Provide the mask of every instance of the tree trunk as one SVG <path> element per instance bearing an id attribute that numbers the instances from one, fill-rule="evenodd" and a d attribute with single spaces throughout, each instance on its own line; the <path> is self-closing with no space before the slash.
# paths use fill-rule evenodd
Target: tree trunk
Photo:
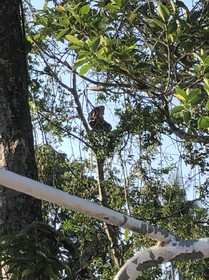
<path id="1" fill-rule="evenodd" d="M 21 1 L 17 0 L 6 0 L 1 2 L 0 13 L 0 104 L 0 168 L 4 168 L 36 180 L 37 176 L 34 153 L 32 129 L 28 103 L 27 70 L 26 54 L 24 49 L 25 43 L 24 29 L 21 8 Z M 0 235 L 16 233 L 26 225 L 41 218 L 41 203 L 36 199 L 18 192 L 0 186 Z"/>
<path id="2" fill-rule="evenodd" d="M 115 265 L 118 269 L 122 266 L 123 262 L 123 256 L 121 256 L 119 252 L 120 252 L 118 244 L 118 228 L 115 227 L 105 222 L 103 222 L 104 228 L 104 230 L 110 243 L 110 245 L 112 256 L 113 261 Z M 103 206 L 108 207 L 108 204 L 107 197 L 104 185 L 105 178 L 104 177 L 104 166 L 105 160 L 103 159 L 98 159 L 97 157 L 97 172 L 98 180 L 99 196 L 100 204 Z"/>

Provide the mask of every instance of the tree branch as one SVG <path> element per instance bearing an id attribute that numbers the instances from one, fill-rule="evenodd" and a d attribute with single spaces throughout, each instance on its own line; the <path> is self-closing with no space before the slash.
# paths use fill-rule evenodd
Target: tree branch
<path id="1" fill-rule="evenodd" d="M 175 242 L 171 242 L 164 246 L 159 246 L 159 245 L 152 247 L 137 254 L 128 260 L 124 265 L 119 271 L 113 280 L 134 280 L 149 268 L 170 261 L 179 261 L 192 260 L 198 258 L 209 258 L 209 238 L 201 238 L 203 239 L 181 241 Z"/>
<path id="2" fill-rule="evenodd" d="M 178 128 L 174 123 L 171 118 L 167 110 L 166 111 L 165 109 L 164 114 L 166 113 L 166 119 L 169 126 L 172 132 L 181 139 L 188 141 L 194 141 L 192 142 L 197 143 L 208 144 L 209 142 L 209 136 L 201 136 L 189 134 L 184 131 L 183 130 Z"/>

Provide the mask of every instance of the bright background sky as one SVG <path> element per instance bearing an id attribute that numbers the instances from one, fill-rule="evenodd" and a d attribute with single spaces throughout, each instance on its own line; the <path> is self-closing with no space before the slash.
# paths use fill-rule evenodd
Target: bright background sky
<path id="1" fill-rule="evenodd" d="M 31 0 L 31 3 L 35 8 L 40 9 L 43 7 L 45 1 L 43 0 Z M 186 0 L 182 0 L 182 2 L 184 2 L 186 4 L 188 8 L 191 8 L 193 3 L 193 1 Z"/>

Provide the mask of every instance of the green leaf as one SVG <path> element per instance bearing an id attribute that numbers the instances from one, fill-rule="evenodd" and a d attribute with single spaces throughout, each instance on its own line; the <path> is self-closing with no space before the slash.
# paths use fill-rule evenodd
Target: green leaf
<path id="1" fill-rule="evenodd" d="M 79 72 L 79 76 L 80 74 L 81 76 L 86 74 L 88 71 L 92 66 L 91 64 L 86 64 L 82 66 Z"/>
<path id="2" fill-rule="evenodd" d="M 79 59 L 77 59 L 74 64 L 74 68 L 76 68 L 86 63 L 87 62 L 89 62 L 89 58 L 85 57 Z"/>
<path id="3" fill-rule="evenodd" d="M 177 24 L 176 21 L 171 21 L 170 23 L 169 21 L 168 28 L 168 34 L 173 34 L 171 33 L 176 32 L 177 28 Z"/>
<path id="4" fill-rule="evenodd" d="M 186 94 L 187 92 L 187 99 L 188 103 L 190 103 L 192 105 L 196 105 L 201 102 L 204 98 L 204 94 L 202 94 L 200 89 L 198 88 L 193 88 L 191 89 L 187 89 Z"/>
<path id="5" fill-rule="evenodd" d="M 206 106 L 206 107 L 209 112 L 209 101 L 207 101 Z"/>
<path id="6" fill-rule="evenodd" d="M 157 19 L 150 19 L 152 20 L 148 20 L 150 24 L 161 28 L 163 31 L 165 28 L 165 27 L 164 23 Z"/>
<path id="7" fill-rule="evenodd" d="M 209 66 L 206 66 L 204 70 L 204 76 L 205 78 L 209 78 Z"/>
<path id="8" fill-rule="evenodd" d="M 209 116 L 203 116 L 205 117 L 201 117 L 198 121 L 198 127 L 204 129 L 205 129 L 209 128 Z"/>
<path id="9" fill-rule="evenodd" d="M 178 99 L 183 102 L 187 101 L 187 96 L 186 91 L 178 87 L 175 88 L 176 94 L 173 95 Z"/>
<path id="10" fill-rule="evenodd" d="M 64 35 L 70 30 L 68 29 L 63 29 L 57 34 L 56 39 L 57 41 L 61 39 L 63 36 L 64 38 Z"/>
<path id="11" fill-rule="evenodd" d="M 209 96 L 209 79 L 208 78 L 204 78 L 204 85 L 203 86 Z"/>
<path id="12" fill-rule="evenodd" d="M 184 123 L 188 123 L 191 119 L 191 113 L 188 111 L 184 111 L 183 114 L 183 120 L 186 122 Z"/>
<path id="13" fill-rule="evenodd" d="M 83 42 L 76 37 L 69 34 L 65 36 L 67 40 L 68 40 L 74 44 L 79 45 L 79 46 L 83 45 Z"/>
<path id="14" fill-rule="evenodd" d="M 181 105 L 179 106 L 177 106 L 172 109 L 170 115 L 171 113 L 171 116 L 175 115 L 175 114 L 180 112 L 185 109 L 185 107 Z"/>
<path id="15" fill-rule="evenodd" d="M 165 22 L 169 19 L 170 13 L 169 9 L 164 5 L 163 4 L 159 4 L 157 9 L 158 11 L 159 16 L 163 19 L 164 23 Z"/>
<path id="16" fill-rule="evenodd" d="M 33 37 L 34 42 L 35 41 L 40 39 L 41 35 L 38 33 L 39 34 L 35 34 Z"/>
<path id="17" fill-rule="evenodd" d="M 125 237 L 125 241 L 128 242 L 129 240 L 129 229 L 125 229 L 124 233 Z"/>
<path id="18" fill-rule="evenodd" d="M 183 30 L 187 30 L 189 26 L 187 22 L 185 20 L 178 18 L 176 21 L 177 25 L 181 32 Z"/>
<path id="19" fill-rule="evenodd" d="M 56 10 L 60 12 L 66 12 L 66 11 L 65 7 L 64 7 L 60 5 L 56 7 Z"/>
<path id="20" fill-rule="evenodd" d="M 120 10 L 120 6 L 117 6 L 115 2 L 111 1 L 112 2 L 108 1 L 109 2 L 107 6 L 105 7 L 108 8 L 108 11 L 109 9 L 112 13 L 112 11 L 116 11 L 116 12 Z"/>
<path id="21" fill-rule="evenodd" d="M 170 0 L 170 3 L 172 8 L 175 13 L 176 11 L 176 6 L 172 0 Z"/>
<path id="22" fill-rule="evenodd" d="M 25 269 L 22 273 L 22 277 L 25 277 L 31 275 L 33 272 L 34 271 L 30 268 Z"/>
<path id="23" fill-rule="evenodd" d="M 209 85 L 209 79 L 208 78 L 204 78 L 204 85 L 205 83 L 208 87 Z"/>
<path id="24" fill-rule="evenodd" d="M 204 86 L 203 86 L 208 95 L 209 95 L 209 85 L 205 83 L 204 82 Z"/>
<path id="25" fill-rule="evenodd" d="M 117 6 L 120 7 L 122 6 L 122 0 L 116 0 L 114 1 Z"/>
<path id="26" fill-rule="evenodd" d="M 206 67 L 209 66 L 209 56 L 207 56 L 204 60 L 204 64 Z"/>
<path id="27" fill-rule="evenodd" d="M 175 36 L 174 36 L 171 34 L 169 34 L 168 37 L 168 41 L 171 41 L 173 43 L 175 40 Z"/>
<path id="28" fill-rule="evenodd" d="M 198 90 L 197 88 L 198 91 L 195 91 L 197 90 L 192 88 L 187 88 L 186 91 L 187 96 L 187 100 L 191 100 L 192 98 L 199 94 L 199 88 Z"/>
<path id="29" fill-rule="evenodd" d="M 178 99 L 183 102 L 187 101 L 186 100 L 184 97 L 179 94 L 174 94 L 174 96 Z"/>
<path id="30" fill-rule="evenodd" d="M 135 47 L 135 45 L 130 45 L 132 46 L 125 46 L 122 51 L 122 53 L 130 53 Z"/>
<path id="31" fill-rule="evenodd" d="M 136 17 L 138 17 L 138 13 L 137 13 L 140 8 L 140 6 L 136 7 L 133 11 L 133 13 L 132 11 L 128 18 L 131 23 L 133 22 Z"/>
<path id="32" fill-rule="evenodd" d="M 90 9 L 90 6 L 89 5 L 85 5 L 81 7 L 80 10 L 80 14 L 84 15 L 89 13 Z"/>
<path id="33" fill-rule="evenodd" d="M 96 54 L 96 56 L 100 59 L 104 58 L 104 56 L 105 58 L 108 50 L 106 47 L 102 47 L 104 48 L 100 48 Z"/>
<path id="34" fill-rule="evenodd" d="M 100 37 L 96 37 L 92 39 L 89 43 L 90 48 L 94 51 L 98 51 L 97 50 L 100 44 L 101 40 L 101 38 Z"/>
<path id="35" fill-rule="evenodd" d="M 203 64 L 204 64 L 204 59 L 203 61 L 202 57 L 195 53 L 191 53 Z"/>

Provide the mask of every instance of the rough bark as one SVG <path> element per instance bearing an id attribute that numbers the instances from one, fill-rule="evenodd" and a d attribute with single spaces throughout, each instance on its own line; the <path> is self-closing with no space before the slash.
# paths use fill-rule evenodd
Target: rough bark
<path id="1" fill-rule="evenodd" d="M 21 1 L 15 0 L 6 0 L 1 3 L 0 12 L 0 103 L 0 168 L 8 169 L 22 175 L 35 179 L 37 175 L 35 161 L 33 143 L 32 129 L 28 103 L 27 72 L 26 54 L 24 48 L 25 44 L 24 31 L 20 5 Z M 16 233 L 26 225 L 41 217 L 41 212 L 40 201 L 31 197 L 13 190 L 0 186 L 0 235 Z"/>

